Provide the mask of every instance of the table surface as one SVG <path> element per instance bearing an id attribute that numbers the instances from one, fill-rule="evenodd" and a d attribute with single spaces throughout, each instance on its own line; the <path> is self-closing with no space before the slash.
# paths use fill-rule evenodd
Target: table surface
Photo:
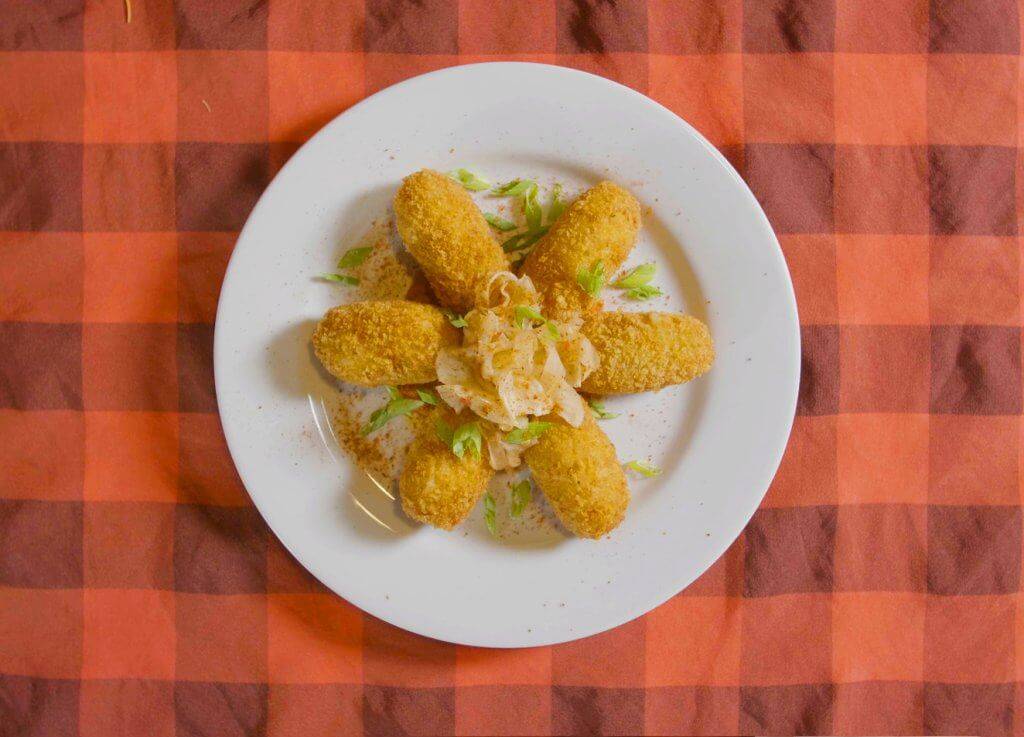
<path id="1" fill-rule="evenodd" d="M 626 733 L 1005 734 L 1024 730 L 1021 650 L 1021 325 L 1020 17 L 1013 0 L 715 0 L 549 0 L 135 1 L 113 0 L 5 0 L 0 15 L 0 735 L 97 735 Z M 238 230 L 274 171 L 321 125 L 368 94 L 412 75 L 455 64 L 507 59 L 564 64 L 601 74 L 648 94 L 692 123 L 733 161 L 759 198 L 780 238 L 798 294 L 804 351 L 799 409 L 787 455 L 761 509 L 727 554 L 686 591 L 639 620 L 594 638 L 549 648 L 501 652 L 459 647 L 415 637 L 362 613 L 316 584 L 283 550 L 252 507 L 227 454 L 216 410 L 211 352 L 217 294 Z"/>

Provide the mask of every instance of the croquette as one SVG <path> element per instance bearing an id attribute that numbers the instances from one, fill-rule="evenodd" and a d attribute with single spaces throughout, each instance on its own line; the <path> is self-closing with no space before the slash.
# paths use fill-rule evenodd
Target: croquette
<path id="1" fill-rule="evenodd" d="M 630 498 L 630 494 L 624 472 L 618 461 L 614 447 L 589 411 L 582 425 L 575 429 L 556 416 L 545 417 L 552 424 L 539 439 L 538 443 L 525 451 L 524 458 L 536 481 L 561 522 L 568 530 L 578 536 L 596 539 L 608 533 L 622 522 Z"/>
<path id="2" fill-rule="evenodd" d="M 408 250 L 420 265 L 441 305 L 462 313 L 473 307 L 478 287 L 495 272 L 508 269 L 508 262 L 483 215 L 464 188 L 441 173 L 430 170 L 422 170 L 405 178 L 394 199 L 397 229 Z"/>
<path id="3" fill-rule="evenodd" d="M 595 300 L 578 284 L 577 277 L 581 269 L 591 270 L 599 260 L 609 277 L 619 269 L 633 247 L 641 221 L 640 204 L 628 191 L 609 181 L 602 181 L 581 195 L 558 219 L 525 260 L 520 274 L 529 276 L 539 291 L 545 295 L 546 314 L 556 318 L 594 306 Z"/>
<path id="4" fill-rule="evenodd" d="M 438 406 L 432 411 L 428 420 L 419 424 L 417 435 L 409 449 L 399 481 L 399 491 L 403 510 L 411 518 L 449 531 L 463 521 L 486 490 L 493 473 L 483 453 L 480 459 L 467 452 L 460 460 L 440 437 L 435 429 L 438 421 L 443 421 L 453 428 L 460 423 L 459 417 L 446 408 Z"/>
<path id="5" fill-rule="evenodd" d="M 715 355 L 713 343 L 706 325 L 694 317 L 672 313 L 651 312 L 633 313 L 608 311 L 591 313 L 586 317 L 582 330 L 600 355 L 600 363 L 597 369 L 584 380 L 580 391 L 600 395 L 635 393 L 655 390 L 692 380 L 710 369 Z"/>
<path id="6" fill-rule="evenodd" d="M 436 381 L 435 360 L 441 348 L 460 344 L 461 338 L 459 330 L 452 326 L 442 311 L 431 305 L 400 300 L 358 302 L 331 309 L 317 325 L 312 340 L 316 356 L 330 373 L 343 381 L 364 386 L 396 385 L 424 383 Z"/>

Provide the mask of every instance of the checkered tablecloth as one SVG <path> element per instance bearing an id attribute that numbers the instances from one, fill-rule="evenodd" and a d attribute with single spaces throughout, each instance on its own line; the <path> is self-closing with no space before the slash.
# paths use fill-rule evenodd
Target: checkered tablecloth
<path id="1" fill-rule="evenodd" d="M 120 0 L 0 0 L 0 736 L 147 736 L 629 733 L 1006 734 L 1024 731 L 1021 578 L 1021 323 L 1020 17 L 1013 0 L 340 0 L 131 0 L 131 23 Z M 803 377 L 798 416 L 783 465 L 761 509 L 731 550 L 690 588 L 650 614 L 604 635 L 557 647 L 506 652 L 457 647 L 413 636 L 362 613 L 312 581 L 274 539 L 248 499 L 225 448 L 215 403 L 210 354 L 216 297 L 238 231 L 269 178 L 310 133 L 361 98 L 398 80 L 449 65 L 502 58 L 577 66 L 634 87 L 678 112 L 725 152 L 752 186 L 779 235 L 795 282 L 803 328 Z"/>

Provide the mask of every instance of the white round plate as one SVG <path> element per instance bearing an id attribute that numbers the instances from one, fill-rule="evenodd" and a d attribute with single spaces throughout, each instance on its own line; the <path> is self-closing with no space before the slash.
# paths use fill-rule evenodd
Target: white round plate
<path id="1" fill-rule="evenodd" d="M 491 63 L 445 69 L 397 84 L 363 101 L 330 123 L 297 152 L 265 191 L 239 237 L 222 287 L 215 334 L 215 373 L 219 408 L 231 454 L 253 501 L 286 548 L 323 583 L 361 609 L 402 628 L 441 640 L 478 646 L 523 647 L 562 642 L 604 631 L 646 613 L 688 585 L 722 554 L 750 519 L 776 471 L 790 431 L 796 403 L 800 364 L 799 329 L 793 289 L 780 247 L 757 201 L 727 161 L 692 128 L 668 110 L 635 91 L 581 71 L 539 64 Z M 644 226 L 628 266 L 653 261 L 659 266 L 655 282 L 667 295 L 650 303 L 626 303 L 607 289 L 607 308 L 681 310 L 706 319 L 716 343 L 717 359 L 710 373 L 687 386 L 608 400 L 607 408 L 620 416 L 602 423 L 623 460 L 644 459 L 664 469 L 657 479 L 630 478 L 633 497 L 624 523 L 600 541 L 574 539 L 550 525 L 494 538 L 487 533 L 479 509 L 452 534 L 413 524 L 403 517 L 388 488 L 378 488 L 339 449 L 330 429 L 330 408 L 339 391 L 313 360 L 308 342 L 315 322 L 330 307 L 347 299 L 346 288 L 314 280 L 384 214 L 402 177 L 425 166 L 443 171 L 463 166 L 498 182 L 519 176 L 564 183 L 570 193 L 609 177 L 631 189 L 645 207 Z M 384 390 L 370 390 L 368 405 L 383 402 Z"/>

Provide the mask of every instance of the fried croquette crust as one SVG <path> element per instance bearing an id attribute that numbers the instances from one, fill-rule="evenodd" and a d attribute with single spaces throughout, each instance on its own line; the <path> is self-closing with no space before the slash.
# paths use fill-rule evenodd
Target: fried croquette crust
<path id="1" fill-rule="evenodd" d="M 463 313 L 473 307 L 478 285 L 495 272 L 508 269 L 508 263 L 487 222 L 465 189 L 441 173 L 424 169 L 405 178 L 394 199 L 394 206 L 398 231 L 408 250 L 420 265 L 441 305 Z"/>
<path id="2" fill-rule="evenodd" d="M 330 373 L 343 381 L 364 386 L 392 385 L 426 383 L 436 380 L 435 360 L 441 348 L 458 344 L 461 339 L 459 331 L 450 324 L 442 311 L 431 305 L 401 300 L 359 302 L 332 308 L 317 325 L 312 340 L 316 356 Z"/>
<path id="3" fill-rule="evenodd" d="M 524 457 L 536 481 L 561 522 L 570 531 L 578 536 L 596 539 L 608 533 L 621 523 L 630 499 L 630 494 L 624 472 L 618 461 L 614 446 L 589 412 L 580 428 L 574 428 L 555 416 L 545 417 L 553 424 L 541 437 L 538 443 L 525 451 Z"/>
<path id="4" fill-rule="evenodd" d="M 453 427 L 459 425 L 460 419 L 446 408 L 438 407 L 431 412 L 428 420 L 419 424 L 416 438 L 409 449 L 399 481 L 399 491 L 403 510 L 409 517 L 442 529 L 450 530 L 463 521 L 486 490 L 493 473 L 486 460 L 472 457 L 468 452 L 462 459 L 455 456 L 450 447 L 440 440 L 435 430 L 435 423 L 441 419 Z"/>
<path id="5" fill-rule="evenodd" d="M 610 181 L 602 181 L 582 194 L 559 218 L 526 259 L 521 270 L 545 296 L 546 314 L 557 317 L 594 308 L 597 303 L 577 284 L 577 274 L 582 268 L 590 269 L 597 260 L 603 261 L 606 274 L 610 277 L 623 263 L 634 245 L 641 221 L 640 205 L 630 192 Z"/>
<path id="6" fill-rule="evenodd" d="M 601 395 L 635 393 L 655 390 L 689 381 L 708 371 L 715 357 L 714 345 L 706 324 L 693 317 L 672 313 L 653 312 L 639 313 L 613 312 L 596 312 L 588 315 L 584 321 L 583 332 L 600 355 L 600 363 L 597 369 L 584 380 L 580 391 Z"/>

